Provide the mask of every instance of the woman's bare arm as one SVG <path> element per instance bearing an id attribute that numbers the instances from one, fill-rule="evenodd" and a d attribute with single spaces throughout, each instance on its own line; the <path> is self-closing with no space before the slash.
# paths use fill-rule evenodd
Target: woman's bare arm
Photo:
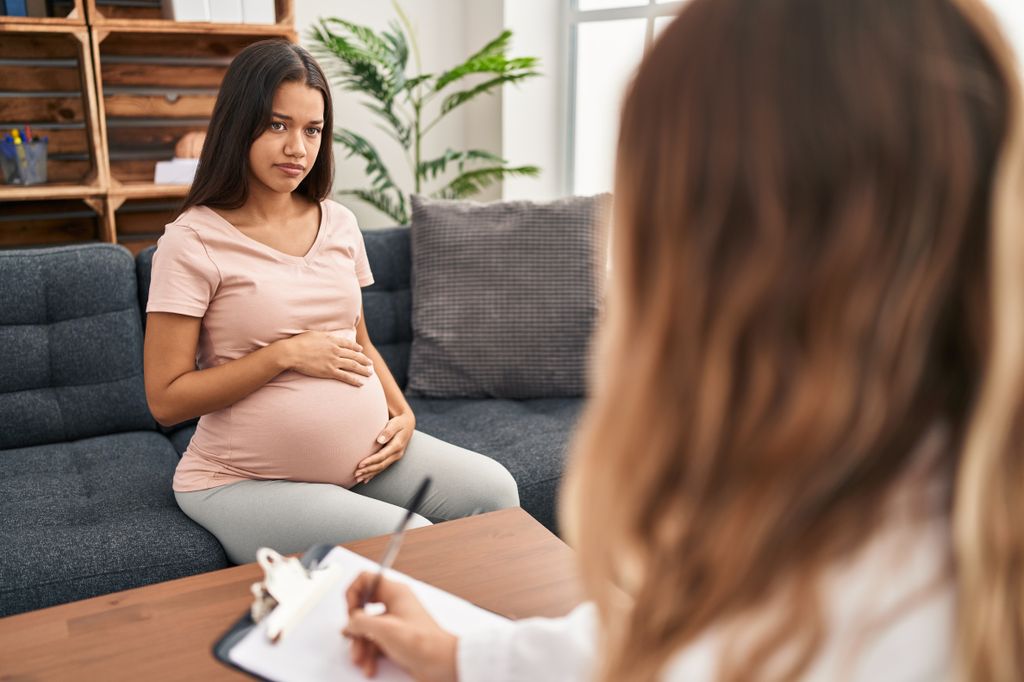
<path id="1" fill-rule="evenodd" d="M 195 364 L 201 318 L 169 313 L 148 313 L 144 349 L 144 372 L 147 400 L 153 416 L 163 425 L 169 425 L 224 408 L 247 396 L 287 369 L 288 365 L 282 345 L 274 343 L 237 360 L 209 369 L 197 370 Z"/>
<path id="2" fill-rule="evenodd" d="M 148 314 L 144 350 L 144 371 L 147 400 L 152 414 L 162 425 L 170 425 L 230 406 L 258 389 L 285 370 L 294 370 L 314 377 L 339 380 L 359 386 L 369 373 L 370 359 L 363 355 L 356 344 L 322 331 L 310 331 L 274 342 L 243 357 L 212 368 L 196 370 L 195 362 L 201 318 L 169 313 L 155 313 Z"/>

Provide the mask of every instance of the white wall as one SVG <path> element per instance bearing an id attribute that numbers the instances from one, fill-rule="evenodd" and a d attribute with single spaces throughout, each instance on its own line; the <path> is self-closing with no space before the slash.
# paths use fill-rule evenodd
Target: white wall
<path id="1" fill-rule="evenodd" d="M 503 93 L 479 96 L 462 107 L 465 120 L 463 143 L 466 148 L 483 149 L 501 155 L 505 147 L 502 140 Z M 465 0 L 465 19 L 463 49 L 464 57 L 478 50 L 503 31 L 502 0 Z M 496 183 L 471 199 L 481 201 L 494 201 L 502 198 L 502 183 Z M 510 54 L 515 57 L 519 52 L 514 42 Z M 479 82 L 483 78 L 478 78 L 471 82 Z"/>
<path id="2" fill-rule="evenodd" d="M 566 63 L 568 34 L 565 24 L 564 14 L 568 3 L 564 0 L 506 0 L 503 4 L 505 26 L 513 31 L 513 51 L 517 54 L 539 57 L 542 75 L 506 89 L 502 96 L 502 142 L 506 158 L 514 165 L 538 165 L 542 174 L 536 178 L 508 178 L 504 184 L 504 199 L 551 199 L 566 195 L 568 77 Z"/>
<path id="3" fill-rule="evenodd" d="M 402 6 L 416 30 L 424 71 L 437 73 L 456 65 L 500 31 L 500 3 L 495 0 L 404 0 Z M 483 96 L 453 111 L 426 137 L 423 152 L 424 158 L 433 158 L 449 147 L 460 149 L 472 144 L 501 154 L 501 98 Z M 361 105 L 360 96 L 332 87 L 335 109 L 335 123 L 352 129 L 373 142 L 398 183 L 412 189 L 412 174 L 401 146 L 377 128 L 378 118 Z M 308 30 L 321 17 L 338 17 L 379 30 L 386 28 L 390 20 L 397 18 L 389 1 L 382 0 L 300 0 L 296 4 L 296 27 L 303 45 L 309 46 Z M 336 189 L 368 187 L 362 160 L 344 158 L 343 149 L 336 145 Z M 391 219 L 360 201 L 350 197 L 338 197 L 355 212 L 363 227 L 379 227 L 393 224 Z M 500 198 L 500 188 L 492 188 L 482 199 Z M 414 59 L 410 56 L 410 73 L 415 71 Z"/>

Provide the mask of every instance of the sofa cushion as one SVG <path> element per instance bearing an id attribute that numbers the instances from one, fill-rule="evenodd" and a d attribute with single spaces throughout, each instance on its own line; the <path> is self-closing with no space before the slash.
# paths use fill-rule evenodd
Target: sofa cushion
<path id="1" fill-rule="evenodd" d="M 219 541 L 179 511 L 171 490 L 171 481 L 178 458 L 170 442 L 156 431 L 123 433 L 58 444 L 0 451 L 0 597 L 0 616 L 221 568 L 228 565 Z"/>
<path id="2" fill-rule="evenodd" d="M 108 243 L 0 252 L 0 290 L 8 294 L 0 297 L 0 425 L 0 449 L 21 447 L 79 439 L 97 435 L 156 427 L 146 404 L 142 371 L 142 340 L 134 261 L 127 249 Z"/>
<path id="3" fill-rule="evenodd" d="M 517 481 L 522 507 L 553 532 L 557 532 L 556 500 L 568 443 L 584 402 L 580 399 L 556 398 L 519 401 L 494 399 L 486 400 L 450 400 L 410 398 L 409 402 L 417 418 L 417 429 L 446 441 L 488 456 L 503 464 Z"/>
<path id="4" fill-rule="evenodd" d="M 486 204 L 464 201 L 442 201 L 413 196 L 412 244 L 413 334 L 409 373 L 409 392 L 413 395 L 440 398 L 529 398 L 578 397 L 585 394 L 589 343 L 598 314 L 604 268 L 602 243 L 608 195 L 592 197 L 574 197 L 543 203 L 516 201 Z"/>
<path id="5" fill-rule="evenodd" d="M 409 228 L 405 227 L 365 231 L 363 234 L 367 257 L 374 277 L 374 284 L 363 290 L 364 315 L 369 335 L 400 387 L 406 387 L 409 358 L 409 351 L 412 338 L 411 312 L 410 273 L 411 266 Z"/>

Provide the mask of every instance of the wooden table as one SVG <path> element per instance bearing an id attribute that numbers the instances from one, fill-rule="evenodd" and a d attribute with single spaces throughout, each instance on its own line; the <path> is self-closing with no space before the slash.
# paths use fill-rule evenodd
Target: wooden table
<path id="1" fill-rule="evenodd" d="M 0 619 L 0 680 L 236 680 L 249 679 L 219 663 L 211 656 L 212 645 L 251 604 L 249 586 L 263 576 L 257 564 L 248 564 Z M 582 600 L 571 549 L 518 507 L 409 531 L 394 568 L 508 617 L 562 616 Z M 378 561 L 388 538 L 383 536 L 344 545 L 355 552 Z"/>

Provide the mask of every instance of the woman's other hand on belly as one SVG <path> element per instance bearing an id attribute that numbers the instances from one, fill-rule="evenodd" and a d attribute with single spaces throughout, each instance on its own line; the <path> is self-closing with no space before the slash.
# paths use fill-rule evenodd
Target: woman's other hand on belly
<path id="1" fill-rule="evenodd" d="M 311 377 L 333 379 L 356 386 L 361 386 L 372 373 L 372 362 L 362 351 L 362 347 L 356 342 L 334 332 L 308 331 L 276 342 L 282 345 L 289 369 Z"/>
<path id="2" fill-rule="evenodd" d="M 415 428 L 415 418 L 411 411 L 397 415 L 389 420 L 376 440 L 382 446 L 377 452 L 361 461 L 356 467 L 355 476 L 357 483 L 367 483 L 401 458 L 404 454 Z"/>

